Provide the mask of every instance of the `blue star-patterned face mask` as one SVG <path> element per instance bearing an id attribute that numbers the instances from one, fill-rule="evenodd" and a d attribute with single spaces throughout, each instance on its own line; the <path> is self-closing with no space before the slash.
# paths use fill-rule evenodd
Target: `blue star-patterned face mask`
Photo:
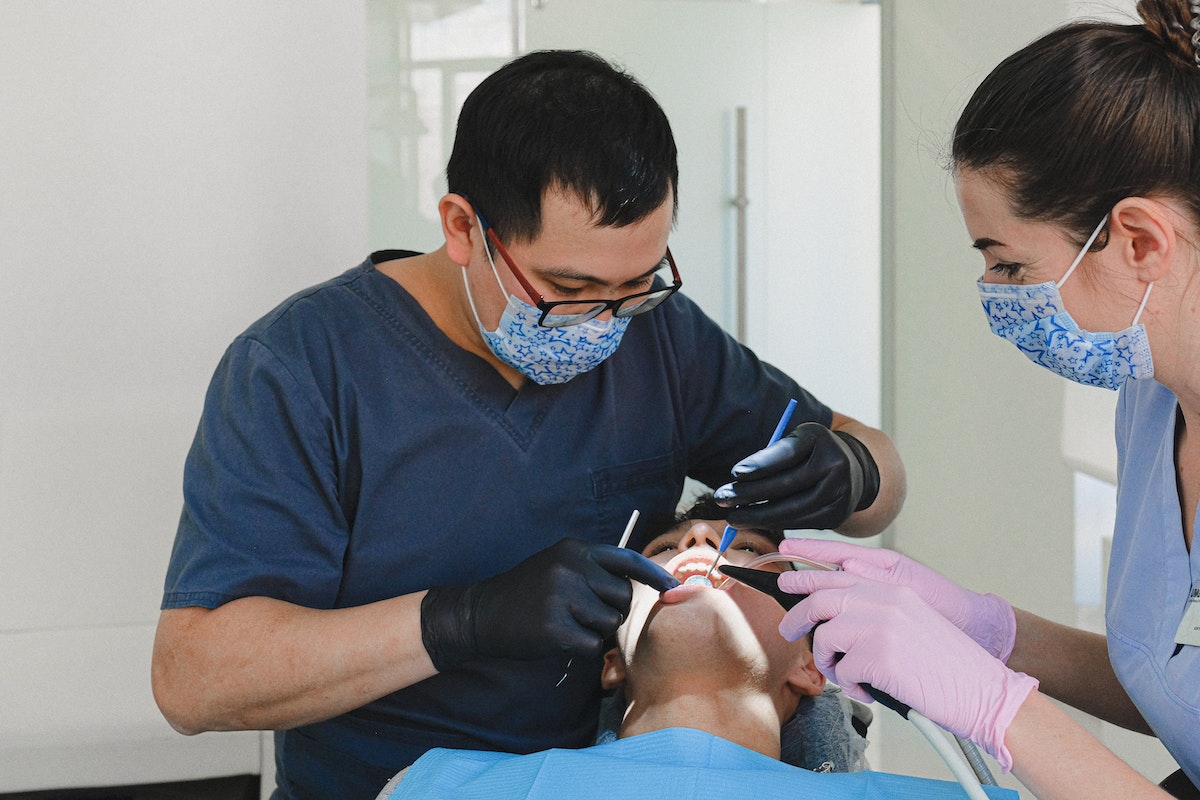
<path id="1" fill-rule="evenodd" d="M 1095 333 L 1082 330 L 1065 309 L 1059 290 L 1082 260 L 1107 221 L 1107 215 L 1093 232 L 1065 274 L 1059 281 L 1030 285 L 1009 285 L 978 282 L 980 297 L 992 331 L 1012 343 L 1031 360 L 1062 376 L 1082 384 L 1117 389 L 1129 378 L 1139 379 L 1152 377 L 1154 370 L 1145 327 L 1138 322 L 1154 284 L 1149 284 L 1131 326 L 1117 333 Z"/>
<path id="2" fill-rule="evenodd" d="M 593 319 L 579 324 L 563 327 L 546 327 L 539 324 L 541 310 L 509 294 L 496 331 L 487 331 L 480 320 L 472 297 L 464 266 L 463 277 L 472 311 L 485 342 L 497 358 L 540 385 L 563 383 L 598 366 L 617 350 L 629 322 L 629 317 L 617 318 L 611 315 L 607 320 Z M 505 291 L 489 249 L 485 246 L 485 252 L 501 291 Z"/>

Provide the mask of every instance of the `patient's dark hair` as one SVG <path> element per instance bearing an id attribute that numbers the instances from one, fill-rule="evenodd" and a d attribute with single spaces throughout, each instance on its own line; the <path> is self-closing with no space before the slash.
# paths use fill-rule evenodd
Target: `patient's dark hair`
<path id="1" fill-rule="evenodd" d="M 678 172 L 676 147 L 668 120 L 658 103 L 640 82 L 593 53 L 581 51 L 538 51 L 515 59 L 482 81 L 466 100 L 459 116 L 454 146 L 447 167 L 448 191 L 466 197 L 505 241 L 530 242 L 540 234 L 542 196 L 550 189 L 560 189 L 590 206 L 596 225 L 621 227 L 639 221 L 677 195 Z"/>
<path id="2" fill-rule="evenodd" d="M 1114 205 L 1125 197 L 1165 195 L 1186 203 L 1195 222 L 1200 220 L 1200 69 L 1192 40 L 1192 14 L 1187 0 L 1141 0 L 1136 7 L 1145 24 L 1126 25 L 1092 22 L 1070 24 L 1049 33 L 1004 60 L 984 80 L 969 101 L 954 129 L 951 156 L 954 169 L 985 172 L 1009 193 L 1013 213 L 1022 218 L 1060 225 L 1082 242 Z"/>
<path id="3" fill-rule="evenodd" d="M 719 506 L 710 491 L 698 496 L 689 507 L 677 513 L 672 528 L 677 527 L 683 523 L 694 520 L 724 520 L 728 515 L 729 509 Z M 785 537 L 784 531 L 769 529 L 753 529 L 753 531 L 772 540 L 777 546 Z M 650 541 L 651 537 L 645 541 Z"/>
<path id="4" fill-rule="evenodd" d="M 652 526 L 629 542 L 629 547 L 639 552 L 652 540 L 692 520 L 725 520 L 729 510 L 718 505 L 711 492 L 705 492 L 695 498 L 690 505 L 676 513 L 672 521 L 664 526 Z M 769 539 L 777 546 L 785 537 L 784 531 L 768 529 L 748 529 Z"/>

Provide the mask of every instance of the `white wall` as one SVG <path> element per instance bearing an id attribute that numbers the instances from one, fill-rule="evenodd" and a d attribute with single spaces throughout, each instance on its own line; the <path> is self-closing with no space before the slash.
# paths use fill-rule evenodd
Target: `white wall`
<path id="1" fill-rule="evenodd" d="M 766 51 L 765 146 L 766 152 L 765 203 L 751 206 L 750 213 L 764 216 L 764 257 L 751 298 L 750 343 L 764 359 L 778 365 L 831 407 L 873 426 L 881 424 L 881 264 L 879 198 L 881 189 L 880 74 L 880 6 L 829 2 L 769 3 L 766 9 Z"/>
<path id="2" fill-rule="evenodd" d="M 166 565 L 181 504 L 181 470 L 210 374 L 230 339 L 289 293 L 350 267 L 366 255 L 365 12 L 363 2 L 105 0 L 101 2 L 6 0 L 0 6 L 0 418 L 0 676 L 0 792 L 259 771 L 258 734 L 178 736 L 161 719 L 149 693 L 149 654 Z"/>

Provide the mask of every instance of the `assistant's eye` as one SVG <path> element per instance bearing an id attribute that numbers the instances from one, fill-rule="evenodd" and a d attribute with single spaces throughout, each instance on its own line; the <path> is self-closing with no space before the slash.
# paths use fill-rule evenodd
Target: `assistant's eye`
<path id="1" fill-rule="evenodd" d="M 989 271 L 1002 275 L 1008 278 L 1013 278 L 1020 269 L 1022 265 L 1017 263 L 1000 262 L 990 267 Z"/>

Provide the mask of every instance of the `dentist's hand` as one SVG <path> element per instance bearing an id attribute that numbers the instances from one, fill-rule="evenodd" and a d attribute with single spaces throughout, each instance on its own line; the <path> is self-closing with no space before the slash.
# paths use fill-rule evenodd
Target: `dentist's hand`
<path id="1" fill-rule="evenodd" d="M 614 633 L 629 610 L 632 594 L 631 578 L 664 592 L 680 583 L 659 565 L 633 550 L 567 539 L 535 554 L 503 574 L 469 585 L 431 588 L 421 604 L 422 640 L 435 667 L 441 672 L 481 657 L 529 660 L 558 655 L 600 655 L 605 639 Z"/>
<path id="2" fill-rule="evenodd" d="M 877 581 L 910 588 L 927 603 L 991 654 L 1005 662 L 1011 654 L 1016 638 L 1016 624 L 1013 608 L 1005 599 L 993 594 L 980 594 L 964 588 L 929 568 L 894 551 L 839 542 L 800 538 L 787 538 L 780 544 L 779 552 L 841 565 L 843 571 Z"/>
<path id="3" fill-rule="evenodd" d="M 801 571 L 782 573 L 778 586 L 790 592 L 810 595 L 789 611 L 779 626 L 782 635 L 793 642 L 814 629 L 813 652 L 817 668 L 850 695 L 865 702 L 872 700 L 859 684 L 868 684 L 886 693 L 959 736 L 975 742 L 996 758 L 1005 772 L 1012 768 L 1012 758 L 1005 745 L 1005 733 L 1026 698 L 1038 685 L 1035 679 L 1008 669 L 927 604 L 911 589 L 868 580 L 845 572 Z"/>
<path id="4" fill-rule="evenodd" d="M 817 422 L 807 422 L 798 426 L 779 441 L 742 460 L 732 471 L 735 481 L 720 488 L 713 494 L 719 505 L 731 509 L 727 522 L 737 528 L 798 529 L 834 529 L 845 523 L 853 513 L 869 507 L 878 495 L 880 483 L 879 469 L 869 451 L 861 441 L 842 431 L 833 431 Z"/>

